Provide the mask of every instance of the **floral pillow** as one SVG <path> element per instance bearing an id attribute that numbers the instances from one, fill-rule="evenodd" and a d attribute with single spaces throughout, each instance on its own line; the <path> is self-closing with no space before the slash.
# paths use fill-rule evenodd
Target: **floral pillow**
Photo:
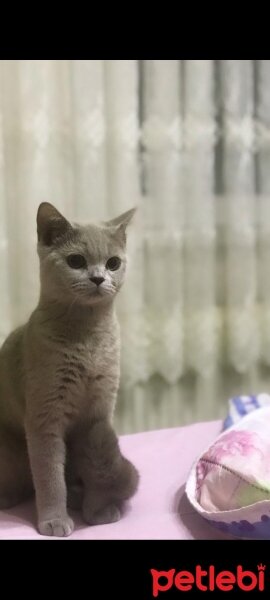
<path id="1" fill-rule="evenodd" d="M 186 492 L 190 502 L 200 514 L 218 528 L 236 536 L 256 539 L 263 538 L 270 539 L 270 407 L 264 407 L 254 411 L 242 418 L 239 422 L 223 432 L 211 446 L 206 450 L 193 467 L 186 486 Z"/>

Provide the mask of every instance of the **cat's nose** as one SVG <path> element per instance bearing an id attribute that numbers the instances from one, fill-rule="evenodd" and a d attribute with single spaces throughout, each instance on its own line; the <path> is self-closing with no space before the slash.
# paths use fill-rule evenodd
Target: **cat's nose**
<path id="1" fill-rule="evenodd" d="M 102 283 L 104 282 L 105 278 L 101 277 L 90 277 L 90 280 L 98 286 Z"/>

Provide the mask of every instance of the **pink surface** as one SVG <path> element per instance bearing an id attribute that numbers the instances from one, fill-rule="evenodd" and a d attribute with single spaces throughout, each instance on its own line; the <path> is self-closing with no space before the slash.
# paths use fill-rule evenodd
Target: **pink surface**
<path id="1" fill-rule="evenodd" d="M 229 537 L 215 530 L 196 513 L 183 494 L 185 483 L 193 462 L 221 430 L 221 422 L 200 423 L 185 427 L 129 435 L 121 437 L 121 447 L 123 452 L 137 467 L 141 476 L 139 490 L 127 507 L 120 521 L 114 524 L 90 527 L 83 523 L 76 513 L 72 515 L 75 520 L 75 530 L 69 538 L 61 538 L 66 540 L 79 539 L 225 539 Z M 36 517 L 33 501 L 7 511 L 0 511 L 0 539 L 56 539 L 40 537 L 35 528 Z"/>

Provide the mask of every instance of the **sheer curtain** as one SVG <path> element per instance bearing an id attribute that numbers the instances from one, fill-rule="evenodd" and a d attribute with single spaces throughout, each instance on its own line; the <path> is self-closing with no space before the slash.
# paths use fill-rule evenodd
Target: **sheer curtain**
<path id="1" fill-rule="evenodd" d="M 35 217 L 39 202 L 52 201 L 68 218 L 80 221 L 109 218 L 135 205 L 139 206 L 137 220 L 130 232 L 129 249 L 130 260 L 127 281 L 117 302 L 122 334 L 122 381 L 116 418 L 119 431 L 129 431 L 180 424 L 200 419 L 217 418 L 225 412 L 225 399 L 232 393 L 258 391 L 270 383 L 270 61 L 0 61 L 0 342 L 13 327 L 26 319 L 35 305 L 38 294 L 38 272 Z"/>

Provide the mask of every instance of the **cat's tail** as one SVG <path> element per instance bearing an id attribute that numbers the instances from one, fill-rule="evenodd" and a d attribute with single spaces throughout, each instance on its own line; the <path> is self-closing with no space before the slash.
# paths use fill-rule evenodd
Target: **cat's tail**
<path id="1" fill-rule="evenodd" d="M 135 466 L 126 458 L 122 455 L 117 436 L 109 423 L 102 421 L 96 423 L 89 432 L 85 470 L 88 476 L 100 489 L 104 488 L 113 501 L 126 500 L 133 496 L 137 490 L 139 482 L 139 473 Z"/>

